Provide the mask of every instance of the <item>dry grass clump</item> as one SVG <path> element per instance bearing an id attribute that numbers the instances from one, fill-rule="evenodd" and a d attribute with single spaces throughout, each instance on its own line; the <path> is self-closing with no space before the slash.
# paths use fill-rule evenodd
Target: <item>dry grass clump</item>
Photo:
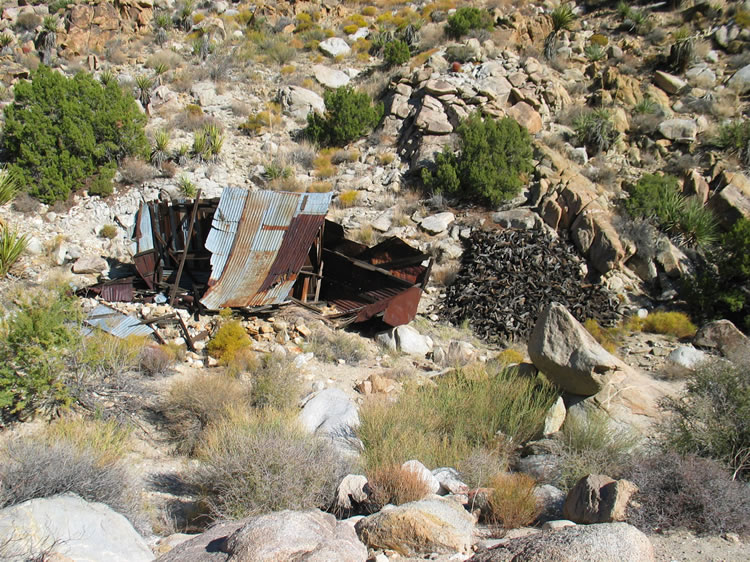
<path id="1" fill-rule="evenodd" d="M 112 224 L 106 224 L 101 227 L 99 233 L 99 237 L 107 239 L 113 239 L 117 236 L 118 230 L 116 225 Z"/>
<path id="2" fill-rule="evenodd" d="M 213 118 L 205 114 L 202 108 L 196 104 L 188 104 L 181 112 L 174 116 L 170 123 L 170 127 L 180 129 L 186 131 L 196 131 L 208 124 L 215 123 Z"/>
<path id="3" fill-rule="evenodd" d="M 327 181 L 317 181 L 313 182 L 308 186 L 307 191 L 313 193 L 323 193 L 330 192 L 333 187 L 331 182 Z"/>
<path id="4" fill-rule="evenodd" d="M 368 485 L 371 491 L 369 499 L 378 510 L 388 504 L 399 505 L 410 502 L 421 500 L 429 494 L 430 490 L 427 483 L 418 472 L 397 464 L 379 467 L 367 472 Z"/>
<path id="5" fill-rule="evenodd" d="M 695 335 L 697 328 L 686 314 L 679 312 L 653 312 L 643 319 L 633 319 L 631 326 L 635 329 L 639 329 L 646 332 L 669 335 L 679 338 L 691 337 Z"/>
<path id="6" fill-rule="evenodd" d="M 343 359 L 347 364 L 356 364 L 367 357 L 367 348 L 361 337 L 346 332 L 342 330 L 332 330 L 321 327 L 314 330 L 308 339 L 305 349 L 314 353 L 317 358 L 322 361 L 336 363 L 339 359 Z"/>
<path id="7" fill-rule="evenodd" d="M 144 347 L 141 351 L 139 358 L 139 367 L 143 373 L 154 376 L 164 374 L 176 361 L 180 360 L 183 353 L 183 347 L 172 345 L 156 345 L 152 344 Z"/>
<path id="8" fill-rule="evenodd" d="M 251 400 L 250 386 L 238 379 L 221 374 L 201 374 L 186 380 L 177 381 L 170 388 L 161 406 L 161 410 L 167 422 L 167 428 L 177 446 L 178 451 L 188 454 L 193 453 L 202 433 L 209 423 L 223 417 L 231 407 L 246 408 L 250 406 Z"/>
<path id="9" fill-rule="evenodd" d="M 337 174 L 337 167 L 332 163 L 333 151 L 326 149 L 321 151 L 317 157 L 313 161 L 314 173 L 318 178 L 327 179 Z"/>
<path id="10" fill-rule="evenodd" d="M 497 364 L 482 364 L 461 369 L 433 380 L 434 384 L 425 385 L 407 384 L 395 402 L 372 397 L 361 407 L 358 434 L 364 445 L 362 460 L 367 469 L 402 463 L 409 459 L 419 458 L 428 468 L 455 466 L 481 448 L 498 452 L 510 442 L 518 446 L 539 433 L 547 411 L 557 397 L 553 389 L 540 378 L 523 377 Z"/>
<path id="11" fill-rule="evenodd" d="M 214 422 L 206 431 L 197 450 L 198 457 L 202 462 L 188 477 L 189 482 L 199 490 L 199 495 L 210 519 L 235 519 L 251 515 L 266 513 L 287 509 L 300 510 L 328 507 L 332 502 L 336 487 L 346 469 L 329 443 L 305 433 L 287 416 L 269 411 L 259 414 L 234 409 L 229 416 Z"/>
<path id="12" fill-rule="evenodd" d="M 131 335 L 125 338 L 119 338 L 98 330 L 83 340 L 80 348 L 77 352 L 77 363 L 79 368 L 90 374 L 97 376 L 117 375 L 131 371 L 138 371 L 140 364 L 140 359 L 148 341 L 147 337 Z"/>
<path id="13" fill-rule="evenodd" d="M 604 327 L 600 326 L 596 319 L 590 318 L 585 321 L 583 326 L 596 341 L 606 350 L 610 353 L 615 353 L 622 341 L 623 331 L 623 327 Z"/>
<path id="14" fill-rule="evenodd" d="M 337 206 L 341 208 L 349 208 L 355 206 L 359 201 L 360 195 L 357 190 L 351 189 L 353 190 L 347 190 L 339 194 L 336 200 Z"/>
<path id="15" fill-rule="evenodd" d="M 513 529 L 529 525 L 535 521 L 541 510 L 534 492 L 536 484 L 535 480 L 526 474 L 518 473 L 504 473 L 494 476 L 489 484 L 492 489 L 489 499 L 490 508 L 492 519 L 506 529 Z"/>
<path id="16" fill-rule="evenodd" d="M 145 182 L 156 177 L 158 172 L 155 168 L 140 158 L 127 156 L 120 166 L 120 171 L 122 180 L 125 184 L 139 186 Z"/>
<path id="17" fill-rule="evenodd" d="M 302 392 L 301 382 L 293 363 L 288 357 L 275 354 L 267 354 L 260 357 L 250 371 L 250 378 L 252 391 L 251 400 L 252 406 L 256 408 L 270 408 L 281 411 L 292 408 L 297 404 Z"/>
<path id="18" fill-rule="evenodd" d="M 510 464 L 510 456 L 513 451 L 511 446 L 506 447 L 499 447 L 493 450 L 480 447 L 475 449 L 468 454 L 456 467 L 461 477 L 461 480 L 471 488 L 487 487 L 494 476 L 507 472 Z"/>

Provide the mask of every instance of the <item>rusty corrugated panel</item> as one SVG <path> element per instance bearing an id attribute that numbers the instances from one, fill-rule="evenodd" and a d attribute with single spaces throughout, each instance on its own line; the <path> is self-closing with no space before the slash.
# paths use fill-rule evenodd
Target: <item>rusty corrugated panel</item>
<path id="1" fill-rule="evenodd" d="M 136 224 L 135 236 L 136 242 L 136 253 L 140 253 L 154 249 L 154 244 L 150 209 L 147 203 L 142 203 L 140 207 Z"/>
<path id="2" fill-rule="evenodd" d="M 157 253 L 155 249 L 150 250 L 137 254 L 133 258 L 134 264 L 137 271 L 140 276 L 145 282 L 149 289 L 153 289 L 155 285 L 155 275 L 157 267 Z"/>
<path id="3" fill-rule="evenodd" d="M 219 254 L 215 264 L 212 256 L 213 268 L 208 289 L 201 300 L 202 304 L 208 308 L 260 306 L 280 303 L 286 300 L 295 279 L 283 279 L 283 272 L 296 277 L 300 268 L 290 273 L 289 266 L 298 263 L 301 269 L 313 239 L 306 246 L 295 236 L 303 233 L 306 237 L 310 226 L 308 219 L 302 219 L 297 227 L 291 228 L 295 218 L 301 215 L 321 215 L 320 223 L 328 210 L 331 193 L 308 194 L 263 191 L 249 192 L 235 188 L 226 188 L 222 194 L 209 237 L 208 249 Z M 265 283 L 276 263 L 281 275 L 272 276 L 270 283 Z M 240 211 L 239 207 L 242 196 L 236 191 L 244 191 L 244 203 Z M 283 258 L 278 257 L 283 247 Z M 290 236 L 290 240 L 284 245 L 284 240 Z"/>
<path id="4" fill-rule="evenodd" d="M 90 326 L 98 328 L 118 338 L 125 338 L 132 335 L 141 336 L 147 336 L 153 334 L 154 330 L 150 326 L 143 324 L 136 318 L 132 316 L 128 316 L 114 309 L 103 304 L 100 304 L 88 315 L 85 322 Z"/>

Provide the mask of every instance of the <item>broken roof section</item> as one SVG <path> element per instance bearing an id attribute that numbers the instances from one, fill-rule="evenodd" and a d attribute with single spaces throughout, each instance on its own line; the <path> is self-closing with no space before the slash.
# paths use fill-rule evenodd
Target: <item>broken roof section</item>
<path id="1" fill-rule="evenodd" d="M 310 249 L 323 224 L 331 199 L 331 193 L 297 193 L 262 191 L 251 192 L 243 189 L 227 188 L 222 193 L 205 246 L 212 253 L 211 262 L 212 270 L 207 290 L 199 302 L 209 309 L 228 307 L 252 307 L 279 304 L 285 302 L 308 255 Z"/>

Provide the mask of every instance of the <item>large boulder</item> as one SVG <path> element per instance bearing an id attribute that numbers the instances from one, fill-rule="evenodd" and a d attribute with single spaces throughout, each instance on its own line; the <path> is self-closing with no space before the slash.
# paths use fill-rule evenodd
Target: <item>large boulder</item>
<path id="1" fill-rule="evenodd" d="M 406 325 L 402 325 L 382 333 L 376 335 L 376 341 L 385 347 L 393 351 L 399 351 L 411 355 L 424 356 L 433 350 L 433 340 L 428 336 L 422 335 L 413 327 Z"/>
<path id="2" fill-rule="evenodd" d="M 335 57 L 348 55 L 351 50 L 349 46 L 345 40 L 337 37 L 332 37 L 319 43 L 318 48 L 330 57 Z"/>
<path id="3" fill-rule="evenodd" d="M 281 512 L 264 515 L 253 518 L 227 538 L 225 547 L 230 556 L 230 560 L 239 560 L 257 562 L 321 562 L 328 561 L 355 562 L 367 560 L 367 549 L 358 539 L 352 525 L 345 522 L 337 522 L 333 515 L 317 510 L 302 512 L 285 510 Z"/>
<path id="4" fill-rule="evenodd" d="M 547 531 L 508 541 L 490 549 L 479 552 L 468 562 L 578 562 L 583 560 L 601 562 L 651 562 L 655 560 L 653 548 L 647 536 L 631 525 L 624 523 L 606 523 L 597 525 L 569 526 L 561 529 Z"/>
<path id="5" fill-rule="evenodd" d="M 740 172 L 733 173 L 724 171 L 714 182 L 715 194 L 708 200 L 708 205 L 714 212 L 717 218 L 724 227 L 728 229 L 740 218 L 750 218 L 750 179 Z"/>
<path id="6" fill-rule="evenodd" d="M 394 550 L 403 556 L 417 556 L 434 553 L 443 553 L 466 552 L 470 550 L 475 522 L 473 516 L 466 511 L 461 504 L 453 500 L 433 496 L 422 500 L 384 509 L 380 512 L 362 519 L 356 523 L 357 534 L 369 548 Z"/>
<path id="7" fill-rule="evenodd" d="M 588 396 L 598 393 L 613 374 L 624 369 L 624 364 L 600 346 L 582 325 L 560 303 L 550 303 L 541 313 L 531 334 L 528 344 L 528 352 L 533 364 L 552 381 L 566 391 L 574 394 Z"/>
<path id="8" fill-rule="evenodd" d="M 695 120 L 689 119 L 669 119 L 661 122 L 658 127 L 659 131 L 666 139 L 683 142 L 691 142 L 695 141 L 699 131 L 699 127 Z"/>
<path id="9" fill-rule="evenodd" d="M 312 433 L 333 438 L 336 445 L 346 445 L 359 423 L 359 416 L 357 406 L 342 390 L 335 388 L 328 388 L 312 394 L 306 401 L 299 415 L 299 420 L 303 428 Z"/>
<path id="10" fill-rule="evenodd" d="M 417 460 L 410 460 L 402 463 L 402 468 L 408 470 L 417 476 L 417 477 L 424 482 L 430 494 L 438 494 L 441 488 L 440 482 L 424 464 Z"/>
<path id="11" fill-rule="evenodd" d="M 0 543 L 2 550 L 0 557 L 4 560 L 31 560 L 45 552 L 50 556 L 43 559 L 80 560 L 104 560 L 116 562 L 136 562 L 153 560 L 154 556 L 146 543 L 125 517 L 117 513 L 105 504 L 86 501 L 74 494 L 63 494 L 54 497 L 34 499 L 0 510 Z"/>
<path id="12" fill-rule="evenodd" d="M 626 480 L 615 480 L 607 476 L 590 474 L 580 480 L 568 493 L 563 508 L 563 517 L 577 523 L 606 523 L 625 520 L 627 505 L 632 495 L 637 491 L 637 487 L 632 483 Z"/>
<path id="13" fill-rule="evenodd" d="M 540 114 L 525 102 L 521 101 L 512 106 L 508 111 L 508 115 L 514 119 L 518 124 L 526 128 L 531 135 L 534 135 L 542 130 L 543 124 Z"/>
<path id="14" fill-rule="evenodd" d="M 366 561 L 367 550 L 357 537 L 353 527 L 347 522 L 337 522 L 333 515 L 316 510 L 301 512 L 286 510 L 269 514 L 250 517 L 236 522 L 222 523 L 188 541 L 184 542 L 157 560 L 161 562 L 224 562 L 228 560 L 260 562 L 322 562 L 326 561 L 349 562 Z"/>
<path id="15" fill-rule="evenodd" d="M 298 86 L 286 86 L 280 90 L 278 98 L 283 110 L 291 115 L 295 120 L 302 121 L 306 120 L 309 113 L 314 111 L 320 114 L 325 114 L 325 103 L 323 98 L 315 92 Z"/>
<path id="16" fill-rule="evenodd" d="M 603 274 L 613 269 L 619 268 L 629 255 L 626 251 L 616 230 L 612 224 L 610 215 L 602 207 L 595 203 L 591 203 L 578 216 L 571 227 L 571 235 L 576 246 L 583 254 L 587 256 L 596 270 Z"/>
<path id="17" fill-rule="evenodd" d="M 697 345 L 718 349 L 724 356 L 731 360 L 737 358 L 750 357 L 750 339 L 746 336 L 729 320 L 718 320 L 708 323 L 701 327 L 693 338 L 693 342 Z"/>
<path id="18" fill-rule="evenodd" d="M 312 67 L 313 74 L 316 80 L 325 87 L 333 89 L 348 85 L 350 79 L 348 75 L 342 71 L 325 66 L 326 65 L 317 64 Z"/>
<path id="19" fill-rule="evenodd" d="M 431 234 L 439 234 L 447 230 L 450 225 L 455 221 L 455 216 L 452 212 L 446 211 L 429 216 L 420 221 L 420 227 L 427 232 Z"/>
<path id="20" fill-rule="evenodd" d="M 741 95 L 750 90 L 750 65 L 746 65 L 737 71 L 727 82 L 727 87 L 731 88 Z"/>

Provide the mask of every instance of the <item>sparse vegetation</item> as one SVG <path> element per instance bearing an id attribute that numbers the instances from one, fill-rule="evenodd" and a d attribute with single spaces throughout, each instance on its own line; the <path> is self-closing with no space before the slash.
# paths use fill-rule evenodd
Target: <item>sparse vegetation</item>
<path id="1" fill-rule="evenodd" d="M 422 499 L 430 492 L 428 485 L 417 472 L 397 464 L 395 465 L 379 467 L 367 473 L 368 484 L 371 490 L 370 500 L 378 510 L 387 504 L 399 505 Z"/>
<path id="2" fill-rule="evenodd" d="M 614 124 L 608 111 L 604 109 L 582 111 L 575 119 L 573 123 L 573 127 L 579 142 L 593 155 L 608 151 L 619 138 L 619 134 L 615 128 Z"/>
<path id="3" fill-rule="evenodd" d="M 99 232 L 99 236 L 106 239 L 114 239 L 117 235 L 117 226 L 113 224 L 106 224 L 101 227 Z"/>
<path id="4" fill-rule="evenodd" d="M 313 331 L 306 344 L 306 348 L 314 353 L 320 360 L 328 362 L 335 362 L 342 360 L 351 364 L 356 364 L 367 356 L 367 350 L 360 337 L 341 330 L 334 331 L 321 328 Z"/>
<path id="5" fill-rule="evenodd" d="M 695 335 L 697 328 L 686 314 L 680 312 L 672 311 L 667 312 L 661 311 L 657 311 L 651 313 L 643 319 L 636 318 L 632 319 L 630 323 L 631 327 L 647 332 L 670 335 L 680 338 L 690 337 Z"/>
<path id="6" fill-rule="evenodd" d="M 513 529 L 532 524 L 540 513 L 540 508 L 534 490 L 536 483 L 530 476 L 520 473 L 502 473 L 496 475 L 491 479 L 489 487 L 492 489 L 489 500 L 492 519 L 506 529 Z"/>
<path id="7" fill-rule="evenodd" d="M 435 169 L 431 171 L 425 167 L 422 171 L 422 178 L 426 186 L 436 192 L 454 195 L 460 198 L 496 205 L 516 195 L 523 185 L 526 174 L 530 173 L 532 152 L 530 136 L 527 131 L 510 118 L 497 120 L 474 113 L 460 124 L 457 130 L 459 137 L 459 155 L 447 148 L 437 155 Z"/>
<path id="8" fill-rule="evenodd" d="M 215 334 L 207 344 L 206 348 L 211 355 L 226 363 L 232 360 L 237 353 L 249 346 L 251 342 L 250 338 L 239 320 L 231 320 L 222 324 Z"/>
<path id="9" fill-rule="evenodd" d="M 454 14 L 447 19 L 446 32 L 449 36 L 458 39 L 474 30 L 490 29 L 493 25 L 491 17 L 487 11 L 472 7 L 459 7 Z"/>
<path id="10" fill-rule="evenodd" d="M 0 278 L 5 277 L 9 272 L 11 268 L 20 258 L 27 247 L 29 239 L 27 235 L 18 233 L 18 230 L 6 224 L 0 223 Z"/>

